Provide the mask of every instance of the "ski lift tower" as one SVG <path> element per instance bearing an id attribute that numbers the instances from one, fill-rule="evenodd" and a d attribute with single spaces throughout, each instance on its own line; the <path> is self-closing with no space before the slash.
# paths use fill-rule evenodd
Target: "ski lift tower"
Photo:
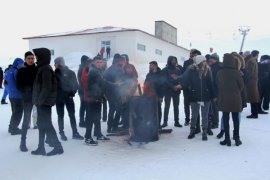
<path id="1" fill-rule="evenodd" d="M 239 32 L 240 32 L 242 36 L 243 34 L 242 44 L 241 42 L 240 52 L 242 52 L 244 44 L 245 38 L 247 34 L 250 30 L 250 27 L 248 26 L 240 26 L 239 28 Z"/>

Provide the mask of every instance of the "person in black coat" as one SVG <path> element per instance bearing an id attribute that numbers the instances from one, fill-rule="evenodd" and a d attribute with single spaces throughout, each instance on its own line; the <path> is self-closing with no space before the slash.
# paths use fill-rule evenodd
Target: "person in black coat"
<path id="1" fill-rule="evenodd" d="M 72 129 L 73 134 L 72 138 L 75 139 L 83 140 L 83 137 L 78 133 L 75 115 L 75 104 L 73 98 L 75 95 L 78 89 L 78 84 L 75 73 L 71 70 L 65 65 L 65 62 L 63 57 L 58 57 L 54 60 L 55 64 L 55 74 L 57 81 L 57 90 L 56 107 L 58 118 L 59 133 L 63 141 L 67 141 L 67 138 L 64 132 L 64 107 L 66 106 L 70 120 L 70 122 Z"/>
<path id="2" fill-rule="evenodd" d="M 89 145 L 98 145 L 97 141 L 94 141 L 92 137 L 92 129 L 94 123 L 95 125 L 97 140 L 109 140 L 109 138 L 105 137 L 101 132 L 101 121 L 100 123 L 101 115 L 101 108 L 102 102 L 104 95 L 106 86 L 106 82 L 103 78 L 102 71 L 102 58 L 98 56 L 96 56 L 93 60 L 93 62 L 89 70 L 88 76 L 87 79 L 87 96 L 89 99 L 87 103 L 86 122 L 86 124 L 85 143 Z"/>
<path id="3" fill-rule="evenodd" d="M 164 95 L 164 85 L 166 82 L 165 76 L 164 75 L 162 71 L 158 66 L 158 63 L 155 61 L 151 61 L 149 64 L 149 72 L 146 76 L 146 78 L 144 84 L 144 95 L 153 97 L 153 96 L 158 98 L 158 122 L 159 127 L 161 127 L 161 123 L 162 113 L 161 106 Z"/>
<path id="4" fill-rule="evenodd" d="M 259 77 L 258 75 L 259 81 L 259 91 L 261 100 L 260 101 L 258 109 L 258 113 L 261 114 L 267 114 L 269 113 L 262 110 L 269 110 L 270 91 L 269 74 L 270 76 L 270 57 L 267 55 L 262 55 L 260 61 L 258 64 L 258 71 Z"/>
<path id="5" fill-rule="evenodd" d="M 17 75 L 17 79 L 16 84 L 17 82 L 17 88 L 21 91 L 23 98 L 23 109 L 24 115 L 22 127 L 22 131 L 20 149 L 23 152 L 27 152 L 28 150 L 26 146 L 26 140 L 27 130 L 28 130 L 31 119 L 31 114 L 33 106 L 32 99 L 33 84 L 36 76 L 36 66 L 34 62 L 35 60 L 34 54 L 30 51 L 29 51 L 25 53 L 25 61 L 22 67 L 18 70 Z"/>
<path id="6" fill-rule="evenodd" d="M 213 53 L 212 56 L 211 54 L 208 61 L 211 69 L 213 79 L 214 87 L 214 91 L 217 93 L 216 78 L 217 73 L 221 70 L 222 66 L 222 65 L 219 61 L 219 55 L 218 57 L 217 53 Z M 213 101 L 211 101 L 211 107 L 210 105 L 212 112 L 211 121 L 209 125 L 210 127 L 208 128 L 214 128 L 212 129 L 218 128 L 219 124 L 219 114 L 218 109 L 217 102 Z"/>
<path id="7" fill-rule="evenodd" d="M 161 127 L 166 127 L 168 124 L 168 117 L 171 100 L 172 99 L 173 99 L 174 113 L 174 122 L 175 120 L 174 126 L 177 127 L 182 127 L 182 126 L 179 122 L 179 105 L 180 97 L 179 99 L 180 94 L 179 83 L 179 79 L 182 74 L 182 66 L 178 65 L 177 62 L 177 58 L 173 56 L 169 56 L 168 58 L 166 67 L 162 70 L 166 78 L 165 100 L 164 117 L 164 121 Z"/>
<path id="8" fill-rule="evenodd" d="M 189 93 L 188 89 L 184 88 L 183 89 L 184 103 L 185 119 L 185 124 L 183 125 L 188 126 L 190 122 L 190 108 Z M 191 49 L 190 54 L 190 58 L 188 60 L 184 61 L 183 68 L 183 73 L 185 72 L 190 65 L 194 64 L 193 57 L 198 56 L 196 55 L 201 55 L 201 52 L 199 50 L 195 49 Z M 197 127 L 196 129 L 198 133 L 201 131 L 200 128 L 200 116 L 198 116 L 198 122 Z"/>
<path id="9" fill-rule="evenodd" d="M 81 79 L 83 69 L 86 67 L 87 67 L 87 61 L 89 58 L 88 56 L 84 55 L 81 58 L 81 63 L 79 67 L 79 69 L 77 73 L 77 77 L 79 85 L 78 93 L 80 98 L 80 103 L 79 118 L 80 116 L 79 125 L 81 127 L 85 127 L 85 117 L 86 109 L 84 101 L 83 92 L 83 87 Z"/>
<path id="10" fill-rule="evenodd" d="M 37 123 L 39 131 L 39 142 L 37 150 L 31 152 L 31 154 L 36 155 L 46 155 L 44 144 L 45 134 L 49 140 L 49 144 L 55 148 L 51 152 L 47 153 L 47 156 L 55 155 L 57 154 L 61 154 L 64 152 L 61 144 L 58 138 L 55 130 L 52 123 L 51 112 L 51 108 L 55 105 L 56 101 L 57 91 L 57 81 L 55 77 L 54 72 L 51 66 L 50 67 L 51 55 L 50 50 L 43 48 L 32 49 L 37 59 L 37 74 L 34 82 L 33 89 L 33 104 L 37 106 Z"/>
<path id="11" fill-rule="evenodd" d="M 105 93 L 107 99 L 109 104 L 109 110 L 108 119 L 107 126 L 108 124 L 107 132 L 117 131 L 119 123 L 121 112 L 121 88 L 112 84 L 119 82 L 124 82 L 125 76 L 126 76 L 124 71 L 123 66 L 125 62 L 124 58 L 119 55 L 121 54 L 115 54 L 114 56 L 112 65 L 104 72 L 104 79 L 108 82 L 107 85 Z"/>

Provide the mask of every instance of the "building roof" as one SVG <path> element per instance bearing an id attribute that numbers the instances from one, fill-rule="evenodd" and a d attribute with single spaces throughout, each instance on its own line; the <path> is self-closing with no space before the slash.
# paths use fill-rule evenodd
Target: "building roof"
<path id="1" fill-rule="evenodd" d="M 48 38 L 53 37 L 70 36 L 82 35 L 95 34 L 104 33 L 119 32 L 134 31 L 138 31 L 144 33 L 160 40 L 176 46 L 184 49 L 188 50 L 188 49 L 177 45 L 164 40 L 160 39 L 153 35 L 144 31 L 137 29 L 124 28 L 118 27 L 107 26 L 103 27 L 90 29 L 88 29 L 77 31 L 70 31 L 66 32 L 49 34 L 36 36 L 28 37 L 23 38 L 23 39 L 28 40 L 33 39 Z"/>

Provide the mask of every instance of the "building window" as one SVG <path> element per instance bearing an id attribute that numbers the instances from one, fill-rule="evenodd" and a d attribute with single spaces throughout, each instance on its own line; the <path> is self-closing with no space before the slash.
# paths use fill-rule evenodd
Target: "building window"
<path id="1" fill-rule="evenodd" d="M 52 56 L 54 56 L 54 50 L 52 48 L 50 51 Z"/>
<path id="2" fill-rule="evenodd" d="M 162 56 L 162 50 L 156 49 L 155 52 L 155 54 Z"/>
<path id="3" fill-rule="evenodd" d="M 139 44 L 137 44 L 137 49 L 141 51 L 146 51 L 146 46 L 142 44 L 137 43 Z"/>
<path id="4" fill-rule="evenodd" d="M 111 41 L 101 41 L 101 46 L 103 47 L 110 46 L 111 45 Z"/>

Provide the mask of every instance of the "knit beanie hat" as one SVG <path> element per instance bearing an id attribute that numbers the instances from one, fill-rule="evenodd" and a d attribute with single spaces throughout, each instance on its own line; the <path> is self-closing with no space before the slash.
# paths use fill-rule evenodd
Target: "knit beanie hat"
<path id="1" fill-rule="evenodd" d="M 198 65 L 202 62 L 205 61 L 206 61 L 206 60 L 205 56 L 201 55 L 198 55 L 193 58 L 195 64 Z"/>

